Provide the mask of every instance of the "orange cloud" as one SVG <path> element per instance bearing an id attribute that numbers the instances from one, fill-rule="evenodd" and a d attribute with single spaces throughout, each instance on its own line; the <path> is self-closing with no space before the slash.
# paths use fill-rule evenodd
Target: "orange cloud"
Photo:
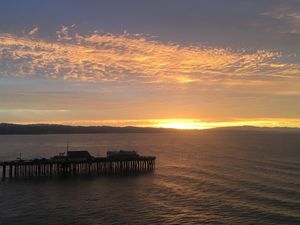
<path id="1" fill-rule="evenodd" d="M 225 48 L 214 48 L 193 45 L 187 46 L 182 46 L 172 43 L 164 43 L 139 35 L 130 35 L 126 32 L 122 35 L 116 35 L 108 33 L 104 34 L 95 33 L 90 35 L 70 34 L 70 27 L 63 27 L 57 34 L 58 40 L 53 42 L 27 37 L 18 37 L 11 34 L 0 34 L 0 63 L 1 67 L 0 76 L 39 77 L 45 77 L 55 79 L 68 79 L 98 82 L 112 81 L 152 83 L 195 83 L 203 81 L 246 80 L 300 79 L 300 65 L 286 63 L 280 53 L 263 50 L 252 52 L 243 49 L 236 51 Z M 38 32 L 36 28 L 28 33 Z"/>

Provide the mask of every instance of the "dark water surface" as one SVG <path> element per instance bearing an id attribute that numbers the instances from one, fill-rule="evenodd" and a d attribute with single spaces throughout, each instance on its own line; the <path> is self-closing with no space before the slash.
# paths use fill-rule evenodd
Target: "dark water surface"
<path id="1" fill-rule="evenodd" d="M 138 150 L 141 154 L 157 156 L 157 164 L 156 171 L 152 174 L 128 177 L 106 177 L 25 179 L 0 182 L 0 225 L 29 224 L 184 224 L 300 224 L 300 134 L 286 134 L 276 133 L 203 131 L 199 132 L 152 134 L 100 134 L 4 136 L 0 136 L 0 160 L 15 159 L 21 151 L 23 157 L 47 157 L 66 150 L 66 143 L 68 139 L 73 150 L 86 149 L 96 156 L 104 155 L 106 150 L 119 149 L 131 149 Z"/>

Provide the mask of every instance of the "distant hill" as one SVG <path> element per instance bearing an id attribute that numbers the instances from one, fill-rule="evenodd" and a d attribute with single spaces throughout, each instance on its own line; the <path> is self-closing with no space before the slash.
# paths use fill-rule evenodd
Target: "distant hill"
<path id="1" fill-rule="evenodd" d="M 188 131 L 193 132 L 194 130 L 181 130 L 169 128 L 160 128 L 138 127 L 122 127 L 100 126 L 72 126 L 68 125 L 48 124 L 30 124 L 26 125 L 14 124 L 0 123 L 0 135 L 12 135 L 16 134 L 20 135 L 33 134 L 73 134 L 96 133 L 155 133 L 178 132 L 183 132 Z M 216 128 L 205 130 L 208 131 L 226 131 L 241 132 L 246 131 L 269 132 L 300 132 L 300 128 L 294 128 L 278 127 L 274 128 L 264 127 L 241 126 L 239 127 L 228 127 Z M 204 131 L 204 130 L 196 130 L 197 131 Z"/>
<path id="2" fill-rule="evenodd" d="M 15 134 L 64 134 L 87 133 L 157 133 L 164 132 L 177 131 L 174 129 L 153 128 L 127 127 L 122 127 L 100 126 L 71 126 L 67 125 L 47 124 L 34 124 L 24 125 L 14 124 L 0 123 L 0 135 Z"/>
<path id="3" fill-rule="evenodd" d="M 273 132 L 300 132 L 300 128 L 282 127 L 264 127 L 246 126 L 236 126 L 232 127 L 227 127 L 213 128 L 214 130 L 225 131 L 257 131 L 268 132 L 266 131 Z"/>

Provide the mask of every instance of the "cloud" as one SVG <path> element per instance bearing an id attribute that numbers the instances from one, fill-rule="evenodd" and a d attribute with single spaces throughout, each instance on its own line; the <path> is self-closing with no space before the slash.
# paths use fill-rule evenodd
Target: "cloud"
<path id="1" fill-rule="evenodd" d="M 38 27 L 34 27 L 31 31 L 29 31 L 28 35 L 33 35 L 37 33 L 39 29 Z"/>
<path id="2" fill-rule="evenodd" d="M 72 40 L 72 38 L 69 34 L 70 29 L 75 28 L 76 25 L 74 23 L 70 28 L 66 26 L 62 26 L 60 30 L 56 31 L 57 36 L 57 40 L 60 41 L 67 41 Z"/>
<path id="3" fill-rule="evenodd" d="M 286 63 L 285 56 L 278 52 L 264 50 L 252 51 L 244 49 L 236 50 L 224 48 L 215 48 L 202 45 L 194 45 L 184 46 L 174 43 L 166 43 L 141 35 L 131 35 L 127 33 L 120 35 L 108 33 L 96 33 L 85 35 L 79 34 L 74 31 L 75 25 L 69 27 L 63 26 L 57 33 L 57 40 L 53 42 L 26 36 L 20 37 L 12 34 L 4 33 L 0 34 L 0 76 L 35 77 L 44 77 L 54 79 L 76 80 L 98 82 L 129 82 L 152 83 L 194 83 L 206 81 L 222 81 L 226 80 L 235 81 L 253 80 L 300 79 L 300 64 Z M 29 32 L 35 33 L 37 28 Z"/>
<path id="4" fill-rule="evenodd" d="M 296 34 L 300 34 L 300 10 L 296 9 L 292 9 L 287 7 L 276 7 L 269 11 L 262 13 L 263 16 L 267 16 L 279 21 L 281 21 L 283 22 L 285 26 L 281 27 L 281 32 L 285 33 Z"/>

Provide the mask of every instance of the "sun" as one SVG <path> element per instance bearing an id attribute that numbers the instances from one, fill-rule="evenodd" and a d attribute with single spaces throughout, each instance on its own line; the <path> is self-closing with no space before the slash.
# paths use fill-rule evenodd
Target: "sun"
<path id="1" fill-rule="evenodd" d="M 185 129 L 204 129 L 205 127 L 203 123 L 201 122 L 190 119 L 175 119 L 173 120 L 163 120 L 156 122 L 158 123 L 154 125 L 157 127 L 166 128 Z"/>

